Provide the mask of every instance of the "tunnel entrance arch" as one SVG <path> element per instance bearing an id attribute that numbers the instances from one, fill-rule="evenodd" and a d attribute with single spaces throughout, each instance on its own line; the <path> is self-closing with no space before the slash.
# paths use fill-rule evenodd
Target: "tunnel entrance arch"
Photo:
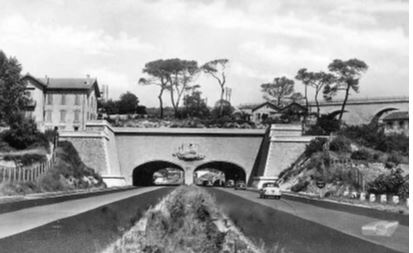
<path id="1" fill-rule="evenodd" d="M 171 162 L 163 161 L 153 161 L 147 162 L 138 166 L 133 169 L 132 176 L 132 184 L 135 186 L 142 186 L 165 185 L 176 185 L 184 183 L 184 169 L 180 166 Z M 159 174 L 159 178 L 164 177 L 165 179 L 154 182 Z M 157 175 L 154 174 L 157 173 Z"/>
<path id="2" fill-rule="evenodd" d="M 218 171 L 224 173 L 224 178 L 218 177 L 220 176 L 215 177 L 205 178 L 211 180 L 211 184 L 216 186 L 219 185 L 221 180 L 226 181 L 231 180 L 238 181 L 242 180 L 242 181 L 246 182 L 247 176 L 246 170 L 236 164 L 230 162 L 222 161 L 211 161 L 213 162 L 208 162 L 201 165 L 195 168 L 194 173 L 194 182 L 196 183 L 199 178 L 200 171 Z"/>

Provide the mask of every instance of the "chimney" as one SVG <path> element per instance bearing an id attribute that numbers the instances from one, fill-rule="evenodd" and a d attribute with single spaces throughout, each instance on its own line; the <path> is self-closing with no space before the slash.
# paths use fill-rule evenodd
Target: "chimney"
<path id="1" fill-rule="evenodd" d="M 49 78 L 46 74 L 45 77 L 46 81 L 46 85 L 50 84 L 49 83 Z"/>

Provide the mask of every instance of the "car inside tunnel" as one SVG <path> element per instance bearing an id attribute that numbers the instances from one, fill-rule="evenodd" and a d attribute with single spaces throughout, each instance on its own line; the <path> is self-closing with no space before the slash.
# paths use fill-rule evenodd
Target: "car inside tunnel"
<path id="1" fill-rule="evenodd" d="M 233 163 L 220 161 L 214 161 L 216 162 L 211 162 L 203 164 L 197 167 L 194 172 L 195 176 L 196 174 L 199 178 L 199 173 L 196 172 L 204 171 L 208 171 L 212 172 L 215 171 L 219 171 L 223 173 L 224 175 L 224 181 L 233 180 L 235 181 L 233 182 L 242 181 L 246 182 L 246 173 L 244 169 L 237 165 Z M 213 182 L 210 182 L 215 186 L 220 185 L 217 180 L 213 180 Z M 195 183 L 198 180 L 194 180 Z"/>
<path id="2" fill-rule="evenodd" d="M 153 161 L 137 166 L 133 171 L 132 180 L 133 186 L 142 186 L 165 185 L 176 185 L 183 184 L 184 180 L 184 172 L 183 168 L 176 164 L 164 161 Z"/>

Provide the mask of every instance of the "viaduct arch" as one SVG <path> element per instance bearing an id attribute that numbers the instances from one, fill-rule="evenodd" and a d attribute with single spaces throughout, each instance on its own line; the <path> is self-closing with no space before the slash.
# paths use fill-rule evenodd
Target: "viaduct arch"
<path id="1" fill-rule="evenodd" d="M 345 109 L 345 113 L 343 115 L 343 119 L 348 125 L 368 124 L 372 122 L 380 122 L 382 118 L 392 111 L 409 111 L 409 97 L 389 97 L 387 98 L 379 98 L 357 99 L 349 99 L 346 105 Z M 337 116 L 341 108 L 342 102 L 338 100 L 336 101 L 324 101 L 320 102 L 320 113 L 324 114 L 328 114 L 332 115 Z M 311 111 L 315 111 L 316 107 L 315 103 L 310 102 L 309 106 Z"/>

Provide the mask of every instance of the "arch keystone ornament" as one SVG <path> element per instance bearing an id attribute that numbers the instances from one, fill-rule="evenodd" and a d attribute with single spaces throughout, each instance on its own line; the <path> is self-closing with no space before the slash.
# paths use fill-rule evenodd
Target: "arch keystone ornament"
<path id="1" fill-rule="evenodd" d="M 186 161 L 194 161 L 201 160 L 205 158 L 205 155 L 201 154 L 199 150 L 199 144 L 189 143 L 184 143 L 186 144 L 182 144 L 178 147 L 177 152 L 173 153 L 173 156 L 176 156 L 178 159 Z"/>

